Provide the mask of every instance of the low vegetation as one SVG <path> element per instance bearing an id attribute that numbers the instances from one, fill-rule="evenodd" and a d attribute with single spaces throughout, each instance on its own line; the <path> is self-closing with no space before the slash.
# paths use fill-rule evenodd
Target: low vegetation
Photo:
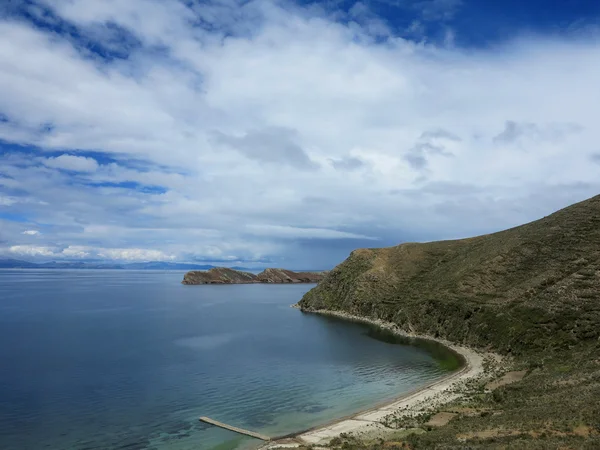
<path id="1" fill-rule="evenodd" d="M 182 283 L 188 285 L 215 284 L 253 284 L 258 283 L 275 284 L 298 283 L 318 283 L 322 278 L 325 272 L 294 272 L 289 270 L 283 269 L 268 268 L 257 275 L 250 272 L 241 271 L 228 268 L 217 267 L 206 271 L 190 271 L 185 274 Z"/>
<path id="2" fill-rule="evenodd" d="M 529 449 L 582 448 L 600 448 L 600 195 L 534 222 L 502 232 L 468 239 L 417 244 L 411 243 L 390 248 L 358 250 L 326 276 L 319 285 L 306 294 L 298 306 L 305 310 L 333 310 L 393 322 L 407 331 L 444 338 L 453 342 L 503 354 L 511 364 L 509 375 L 496 374 L 497 382 L 483 379 L 468 388 L 467 395 L 420 418 L 390 420 L 389 431 L 400 435 L 365 441 L 352 436 L 342 437 L 329 445 L 337 449 L 449 448 L 525 448 Z M 430 419 L 442 411 L 446 424 L 432 426 Z"/>

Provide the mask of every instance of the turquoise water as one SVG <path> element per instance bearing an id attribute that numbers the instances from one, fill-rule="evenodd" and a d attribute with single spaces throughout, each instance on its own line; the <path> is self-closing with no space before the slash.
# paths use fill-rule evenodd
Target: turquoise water
<path id="1" fill-rule="evenodd" d="M 254 446 L 258 441 L 200 423 L 197 419 L 202 415 L 269 435 L 279 435 L 302 430 L 359 410 L 423 385 L 446 373 L 445 365 L 430 351 L 412 346 L 394 344 L 366 326 L 308 314 L 290 308 L 312 285 L 181 286 L 182 273 L 170 272 L 1 270 L 0 281 L 0 446 L 3 450 L 48 449 L 151 449 L 206 450 Z"/>

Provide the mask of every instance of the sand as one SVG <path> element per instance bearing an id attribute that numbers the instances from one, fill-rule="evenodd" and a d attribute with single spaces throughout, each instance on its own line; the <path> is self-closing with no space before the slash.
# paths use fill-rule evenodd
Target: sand
<path id="1" fill-rule="evenodd" d="M 447 403 L 461 396 L 455 388 L 466 381 L 483 375 L 484 371 L 483 363 L 486 357 L 498 362 L 502 359 L 496 354 L 478 352 L 470 348 L 459 346 L 447 341 L 429 336 L 418 335 L 404 332 L 394 324 L 378 320 L 367 319 L 340 312 L 324 311 L 315 311 L 315 313 L 369 323 L 391 331 L 401 336 L 432 340 L 440 343 L 461 355 L 465 361 L 465 365 L 459 370 L 437 381 L 411 392 L 402 395 L 394 400 L 358 413 L 349 417 L 336 420 L 328 424 L 306 431 L 294 436 L 293 441 L 287 438 L 285 443 L 276 441 L 270 442 L 261 448 L 265 449 L 286 448 L 298 447 L 302 445 L 313 445 L 326 444 L 332 439 L 343 433 L 373 437 L 379 437 L 396 430 L 387 427 L 381 422 L 389 415 L 413 415 Z"/>

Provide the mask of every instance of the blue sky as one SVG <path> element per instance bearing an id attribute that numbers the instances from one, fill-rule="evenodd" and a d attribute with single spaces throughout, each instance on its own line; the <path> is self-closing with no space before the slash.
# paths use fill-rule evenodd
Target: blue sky
<path id="1" fill-rule="evenodd" d="M 265 0 L 208 2 L 165 0 L 15 0 L 0 4 L 0 222 L 0 256 L 27 260 L 198 261 L 234 265 L 327 269 L 344 259 L 353 248 L 468 236 L 498 230 L 544 216 L 561 207 L 600 193 L 600 88 L 600 2 L 575 0 L 533 1 L 406 0 L 299 2 Z"/>

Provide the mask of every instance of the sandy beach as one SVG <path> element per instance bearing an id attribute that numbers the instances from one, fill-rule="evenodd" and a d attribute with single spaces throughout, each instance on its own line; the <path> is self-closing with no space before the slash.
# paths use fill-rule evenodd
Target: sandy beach
<path id="1" fill-rule="evenodd" d="M 433 407 L 445 404 L 461 396 L 456 390 L 463 382 L 482 376 L 484 372 L 484 362 L 486 358 L 498 362 L 502 359 L 496 354 L 478 352 L 469 348 L 456 345 L 445 340 L 417 334 L 408 333 L 398 328 L 395 324 L 378 320 L 364 318 L 340 312 L 330 311 L 311 311 L 313 313 L 338 317 L 344 319 L 372 324 L 405 337 L 431 340 L 440 343 L 461 355 L 464 359 L 465 364 L 462 368 L 434 382 L 410 392 L 404 394 L 386 403 L 377 405 L 368 409 L 347 417 L 337 419 L 331 422 L 300 433 L 290 438 L 271 442 L 263 446 L 262 449 L 291 448 L 298 447 L 302 445 L 313 445 L 326 444 L 332 439 L 343 433 L 359 435 L 380 436 L 397 430 L 386 427 L 383 423 L 388 416 L 413 415 L 429 410 Z"/>

